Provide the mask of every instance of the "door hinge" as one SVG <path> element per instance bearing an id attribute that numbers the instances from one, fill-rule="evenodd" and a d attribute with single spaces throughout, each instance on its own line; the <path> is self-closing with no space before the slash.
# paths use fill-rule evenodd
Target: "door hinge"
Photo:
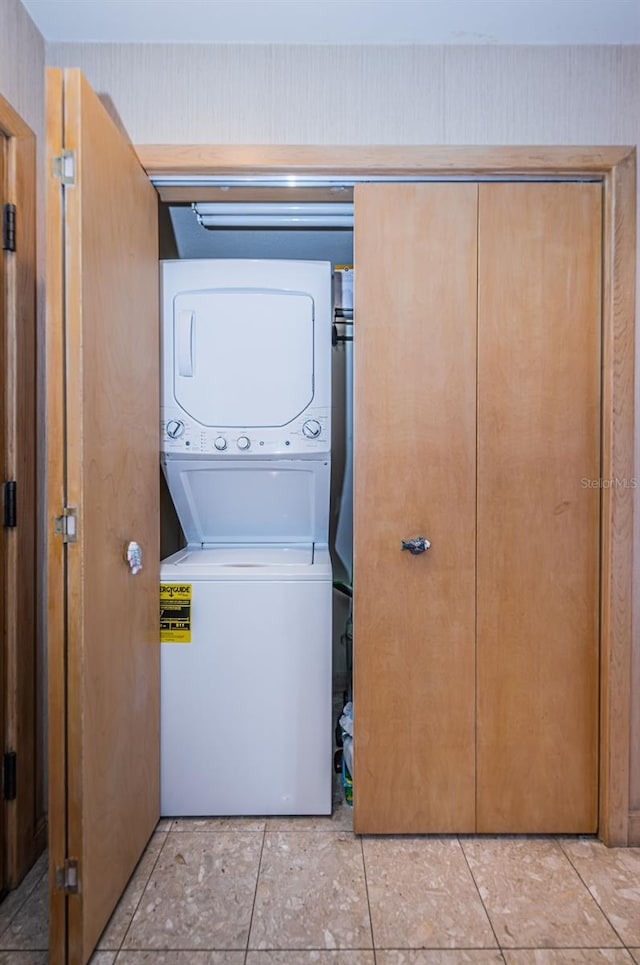
<path id="1" fill-rule="evenodd" d="M 77 542 L 77 512 L 76 508 L 66 507 L 62 511 L 62 515 L 54 517 L 54 534 L 62 536 L 65 543 Z"/>
<path id="2" fill-rule="evenodd" d="M 64 185 L 71 185 L 75 184 L 75 175 L 76 171 L 75 158 L 75 153 L 73 150 L 63 149 L 60 154 L 52 158 L 52 175 Z"/>
<path id="3" fill-rule="evenodd" d="M 16 480 L 3 482 L 2 491 L 3 513 L 3 527 L 10 528 L 16 527 L 17 523 Z"/>
<path id="4" fill-rule="evenodd" d="M 77 859 L 65 859 L 63 867 L 56 868 L 55 875 L 55 889 L 64 891 L 65 894 L 77 894 L 79 890 L 78 863 Z"/>
<path id="5" fill-rule="evenodd" d="M 6 203 L 3 206 L 2 229 L 2 234 L 3 240 L 2 245 L 4 251 L 16 252 L 16 204 Z"/>
<path id="6" fill-rule="evenodd" d="M 15 800 L 17 792 L 17 755 L 15 751 L 10 751 L 4 753 L 3 762 L 3 799 L 6 801 Z"/>

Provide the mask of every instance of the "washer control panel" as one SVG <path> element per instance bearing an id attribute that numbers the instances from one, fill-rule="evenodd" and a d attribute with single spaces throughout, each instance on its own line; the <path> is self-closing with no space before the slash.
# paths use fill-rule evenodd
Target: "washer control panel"
<path id="1" fill-rule="evenodd" d="M 331 443 L 331 413 L 329 408 L 312 407 L 305 410 L 304 414 L 287 426 L 279 427 L 205 427 L 185 416 L 184 412 L 165 408 L 161 424 L 160 448 L 162 452 L 175 454 L 211 454 L 230 458 L 244 455 L 257 456 L 272 454 L 288 455 L 296 453 L 329 452 Z"/>
<path id="2" fill-rule="evenodd" d="M 185 425 L 183 421 L 175 419 L 171 419 L 166 424 L 166 434 L 169 439 L 178 439 L 184 433 Z"/>

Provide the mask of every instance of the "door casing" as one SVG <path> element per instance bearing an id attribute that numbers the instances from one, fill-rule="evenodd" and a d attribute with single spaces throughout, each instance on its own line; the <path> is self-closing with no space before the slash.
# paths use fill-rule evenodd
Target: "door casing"
<path id="1" fill-rule="evenodd" d="M 6 360 L 7 308 L 6 287 L 6 267 L 7 255 L 4 250 L 0 255 L 0 385 L 0 445 L 3 479 L 7 479 L 5 467 L 6 407 L 5 392 L 8 382 Z M 3 526 L 2 543 L 0 550 L 0 637 L 2 642 L 0 646 L 0 747 L 3 751 L 6 747 L 5 736 L 5 709 L 7 682 L 6 668 L 7 596 L 5 582 L 7 549 L 11 535 Z M 7 869 L 5 860 L 6 854 L 6 805 L 3 798 L 0 802 L 0 896 L 6 892 Z M 0 206 L 4 209 L 5 199 L 7 195 L 6 170 L 7 138 L 0 132 Z"/>
<path id="2" fill-rule="evenodd" d="M 38 516 L 36 493 L 36 281 L 36 139 L 34 133 L 10 104 L 0 95 L 0 132 L 5 138 L 5 201 L 16 205 L 16 251 L 3 253 L 5 260 L 4 283 L 5 287 L 4 402 L 4 478 L 17 480 L 17 525 L 5 531 L 5 633 L 3 643 L 4 683 L 4 750 L 16 751 L 16 798 L 4 805 L 5 860 L 4 881 L 9 889 L 17 886 L 47 842 L 44 798 L 42 689 L 43 683 L 40 623 L 36 618 L 42 585 L 36 562 L 36 521 Z"/>
<path id="3" fill-rule="evenodd" d="M 189 178 L 239 177 L 255 180 L 293 175 L 299 178 L 400 178 L 431 179 L 464 178 L 587 178 L 601 181 L 604 189 L 602 343 L 603 398 L 602 405 L 602 475 L 605 480 L 633 480 L 635 277 L 636 251 L 636 150 L 631 147 L 314 146 L 138 145 L 135 150 L 150 179 L 156 183 L 162 201 L 183 197 Z M 612 485 L 602 490 L 600 595 L 601 599 L 599 781 L 599 836 L 608 846 L 640 843 L 640 812 L 630 812 L 630 766 L 632 615 L 633 487 Z M 181 186 L 170 186 L 171 176 L 182 178 Z M 166 186 L 157 185 L 160 178 L 166 179 Z"/>

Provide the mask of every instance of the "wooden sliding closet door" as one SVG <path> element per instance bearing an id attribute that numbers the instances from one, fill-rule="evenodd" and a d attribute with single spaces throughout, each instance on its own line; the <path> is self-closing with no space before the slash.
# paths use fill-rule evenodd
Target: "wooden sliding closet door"
<path id="1" fill-rule="evenodd" d="M 354 823 L 357 833 L 474 831 L 475 823 L 475 537 L 477 218 L 478 187 L 473 184 L 379 184 L 358 185 L 355 190 L 355 240 L 357 337 L 355 343 L 355 451 L 354 586 L 354 696 L 356 715 Z M 419 556 L 401 550 L 402 539 L 425 536 L 433 545 Z"/>
<path id="2" fill-rule="evenodd" d="M 481 184 L 479 209 L 477 618 L 477 831 L 482 832 L 594 832 L 597 828 L 599 506 L 600 444 L 601 186 L 594 183 Z"/>

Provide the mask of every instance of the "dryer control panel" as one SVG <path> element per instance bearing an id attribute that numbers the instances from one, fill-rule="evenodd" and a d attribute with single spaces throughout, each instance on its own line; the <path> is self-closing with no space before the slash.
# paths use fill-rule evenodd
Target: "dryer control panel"
<path id="1" fill-rule="evenodd" d="M 186 418 L 183 411 L 166 409 L 162 413 L 160 448 L 162 452 L 174 455 L 205 455 L 237 458 L 243 455 L 257 456 L 329 453 L 331 446 L 331 428 L 330 411 L 325 407 L 308 407 L 302 415 L 284 427 L 206 427 Z"/>

